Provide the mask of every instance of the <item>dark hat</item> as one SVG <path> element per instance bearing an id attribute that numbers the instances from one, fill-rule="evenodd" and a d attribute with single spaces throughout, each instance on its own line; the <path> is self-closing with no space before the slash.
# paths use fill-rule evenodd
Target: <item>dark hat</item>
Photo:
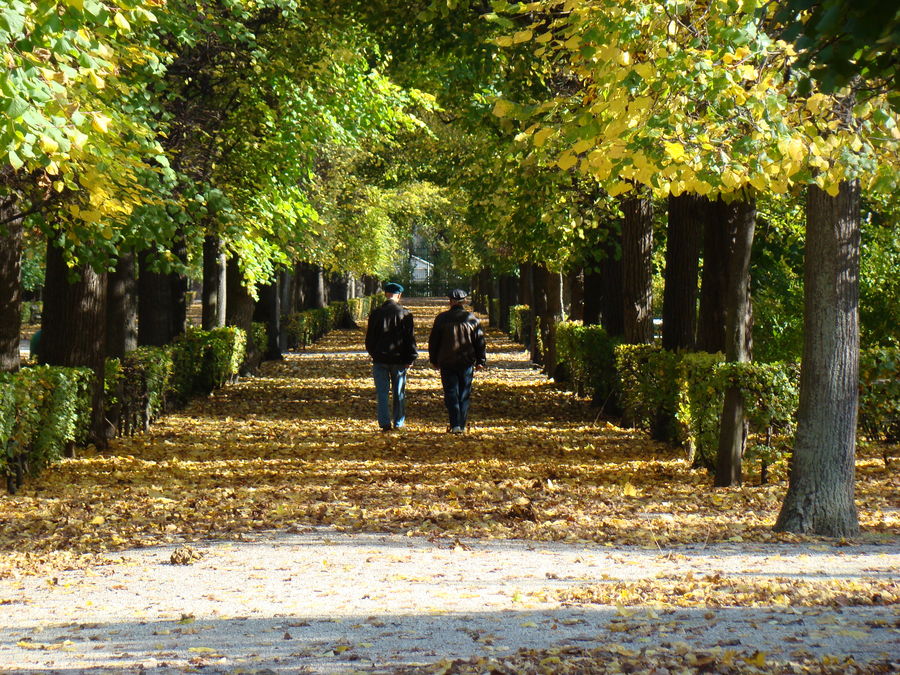
<path id="1" fill-rule="evenodd" d="M 404 290 L 403 286 L 397 283 L 389 282 L 384 285 L 384 292 L 387 293 L 401 294 Z"/>
<path id="2" fill-rule="evenodd" d="M 468 295 L 467 292 L 461 289 L 455 289 L 450 291 L 448 295 L 449 299 L 454 300 L 461 301 L 466 299 Z"/>

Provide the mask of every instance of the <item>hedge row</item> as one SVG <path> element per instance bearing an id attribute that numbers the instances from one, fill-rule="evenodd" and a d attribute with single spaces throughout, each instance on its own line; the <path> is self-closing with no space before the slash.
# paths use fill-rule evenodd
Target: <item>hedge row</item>
<path id="1" fill-rule="evenodd" d="M 373 309 L 385 301 L 385 297 L 381 292 L 375 295 L 334 302 L 325 308 L 307 310 L 284 316 L 283 321 L 288 340 L 288 348 L 304 348 L 309 346 L 333 329 L 352 326 L 370 314 Z"/>
<path id="2" fill-rule="evenodd" d="M 722 354 L 668 352 L 657 345 L 625 345 L 610 336 L 599 326 L 584 326 L 577 322 L 562 322 L 557 328 L 557 353 L 560 364 L 565 366 L 572 384 L 579 394 L 589 396 L 609 414 L 622 417 L 624 423 L 649 430 L 655 438 L 687 447 L 696 465 L 712 469 L 715 465 L 721 414 L 725 392 L 730 386 L 736 386 L 742 391 L 750 434 L 746 457 L 759 459 L 764 466 L 785 455 L 793 435 L 799 401 L 799 363 L 725 363 Z M 862 352 L 860 358 L 860 395 L 859 420 L 860 434 L 868 438 L 896 442 L 900 436 L 900 348 L 881 348 Z M 530 311 L 525 305 L 510 310 L 510 333 L 514 339 L 524 343 Z"/>
<path id="3" fill-rule="evenodd" d="M 25 475 L 37 473 L 50 463 L 59 459 L 67 446 L 83 439 L 89 422 L 90 408 L 90 383 L 93 376 L 90 369 L 38 366 L 23 369 L 15 373 L 0 373 L 0 472 L 7 477 L 7 487 L 11 493 L 20 485 Z"/>

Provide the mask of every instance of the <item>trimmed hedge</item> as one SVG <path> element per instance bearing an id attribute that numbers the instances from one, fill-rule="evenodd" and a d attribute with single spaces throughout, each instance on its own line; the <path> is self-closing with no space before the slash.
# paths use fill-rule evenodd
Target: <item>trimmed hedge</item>
<path id="1" fill-rule="evenodd" d="M 20 486 L 25 475 L 35 475 L 50 463 L 62 457 L 67 446 L 83 439 L 89 423 L 91 407 L 90 386 L 93 376 L 91 369 L 36 366 L 22 369 L 15 373 L 0 373 L 0 473 L 6 476 L 8 491 L 13 492 Z"/>
<path id="2" fill-rule="evenodd" d="M 882 347 L 864 350 L 860 353 L 860 383 L 859 428 L 862 434 L 871 440 L 882 440 L 892 443 L 900 442 L 900 348 L 892 347 Z"/>
<path id="3" fill-rule="evenodd" d="M 531 308 L 527 305 L 516 305 L 509 308 L 509 333 L 512 339 L 522 344 L 529 350 L 531 346 Z"/>
<path id="4" fill-rule="evenodd" d="M 606 412 L 617 415 L 620 411 L 619 400 L 619 382 L 618 373 L 615 367 L 615 350 L 620 341 L 609 336 L 600 325 L 583 326 L 581 322 L 565 321 L 558 324 L 556 338 L 558 363 L 566 365 L 567 371 L 577 393 L 582 396 L 590 396 L 595 404 L 600 406 Z"/>
<path id="5" fill-rule="evenodd" d="M 282 318 L 288 338 L 288 344 L 290 348 L 304 348 L 311 345 L 331 330 L 338 328 L 354 326 L 385 300 L 383 292 L 374 295 L 342 301 L 334 302 L 325 308 L 307 310 L 291 314 Z"/>

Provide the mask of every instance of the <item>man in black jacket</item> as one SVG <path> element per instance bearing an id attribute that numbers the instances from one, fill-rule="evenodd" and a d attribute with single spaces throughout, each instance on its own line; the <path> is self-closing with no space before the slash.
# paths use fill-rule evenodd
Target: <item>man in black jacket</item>
<path id="1" fill-rule="evenodd" d="M 478 319 L 462 306 L 468 294 L 463 290 L 455 289 L 449 293 L 450 308 L 436 316 L 429 339 L 429 361 L 440 369 L 445 405 L 448 411 L 450 433 L 462 433 L 466 427 L 474 372 L 486 366 L 486 351 L 484 334 Z"/>
<path id="2" fill-rule="evenodd" d="M 397 283 L 388 283 L 383 287 L 387 299 L 383 305 L 372 312 L 369 317 L 365 343 L 366 349 L 373 361 L 373 375 L 376 391 L 378 422 L 383 432 L 401 428 L 405 425 L 405 389 L 407 374 L 418 355 L 414 335 L 413 318 L 410 312 L 398 303 L 404 288 Z M 389 398 L 393 396 L 393 407 L 389 410 Z"/>

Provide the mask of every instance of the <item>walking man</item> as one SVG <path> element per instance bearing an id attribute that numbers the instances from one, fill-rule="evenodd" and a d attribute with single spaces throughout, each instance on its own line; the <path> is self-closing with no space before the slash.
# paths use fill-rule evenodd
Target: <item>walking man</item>
<path id="1" fill-rule="evenodd" d="M 449 432 L 462 433 L 466 427 L 474 372 L 486 367 L 486 354 L 484 333 L 476 316 L 463 307 L 467 294 L 464 290 L 456 289 L 449 292 L 450 308 L 436 316 L 430 335 L 428 349 L 430 362 L 440 369 L 445 405 L 449 415 Z"/>
<path id="2" fill-rule="evenodd" d="M 376 392 L 378 422 L 383 432 L 402 428 L 405 423 L 405 390 L 407 374 L 418 355 L 414 335 L 413 318 L 410 312 L 399 303 L 404 288 L 396 283 L 389 283 L 384 286 L 386 301 L 369 315 L 365 346 L 373 361 L 373 375 Z M 389 408 L 389 400 L 392 396 L 393 406 Z"/>

